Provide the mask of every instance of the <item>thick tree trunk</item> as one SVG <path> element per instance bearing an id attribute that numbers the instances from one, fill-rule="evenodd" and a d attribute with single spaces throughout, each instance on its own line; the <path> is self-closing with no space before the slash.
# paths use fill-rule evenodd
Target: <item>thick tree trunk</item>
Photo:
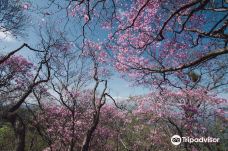
<path id="1" fill-rule="evenodd" d="M 96 129 L 99 122 L 99 113 L 96 115 L 95 115 L 92 126 L 91 126 L 87 132 L 83 142 L 81 151 L 88 151 L 89 149 L 89 147 L 91 140 L 93 134 Z"/>
<path id="2" fill-rule="evenodd" d="M 0 115 L 2 118 L 2 119 L 10 123 L 11 123 L 12 126 L 14 130 L 15 136 L 15 142 L 16 144 L 15 151 L 24 151 L 25 149 L 25 134 L 26 130 L 25 125 L 23 122 L 22 118 L 16 114 L 15 113 L 13 114 L 7 113 L 9 112 L 5 113 L 4 112 Z"/>
<path id="3" fill-rule="evenodd" d="M 14 117 L 14 118 L 12 122 L 12 125 L 14 129 L 16 140 L 15 138 L 16 144 L 16 146 L 15 151 L 24 151 L 25 149 L 25 126 L 22 120 L 19 116 L 18 116 Z"/>

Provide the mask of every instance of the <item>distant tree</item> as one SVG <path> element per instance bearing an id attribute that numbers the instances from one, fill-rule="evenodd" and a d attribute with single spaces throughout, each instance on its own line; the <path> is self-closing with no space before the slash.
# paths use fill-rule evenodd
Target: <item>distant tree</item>
<path id="1" fill-rule="evenodd" d="M 162 93 L 152 93 L 147 95 L 141 96 L 136 96 L 129 100 L 131 102 L 135 105 L 132 110 L 132 114 L 127 118 L 128 120 L 126 127 L 126 133 L 132 133 L 129 131 L 134 131 L 132 135 L 136 137 L 131 138 L 129 134 L 122 137 L 123 141 L 128 144 L 128 148 L 142 150 L 146 149 L 164 150 L 171 147 L 170 139 L 173 135 L 177 134 L 182 137 L 192 137 L 196 138 L 203 137 L 219 137 L 220 139 L 219 143 L 213 144 L 208 145 L 207 143 L 203 144 L 195 143 L 192 144 L 188 143 L 183 143 L 178 147 L 181 151 L 182 149 L 189 150 L 219 150 L 227 145 L 226 141 L 226 137 L 227 131 L 225 127 L 227 127 L 226 123 L 227 119 L 226 114 L 227 108 L 222 107 L 228 103 L 228 99 L 223 99 L 218 97 L 213 94 L 208 93 L 204 90 L 190 90 L 188 91 L 185 90 L 176 92 L 166 91 Z"/>

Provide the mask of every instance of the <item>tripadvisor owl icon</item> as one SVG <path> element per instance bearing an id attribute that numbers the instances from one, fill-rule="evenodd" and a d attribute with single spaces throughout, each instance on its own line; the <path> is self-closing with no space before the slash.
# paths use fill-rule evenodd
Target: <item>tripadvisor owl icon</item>
<path id="1" fill-rule="evenodd" d="M 171 143 L 174 145 L 179 145 L 181 142 L 181 137 L 178 135 L 173 135 L 171 138 Z"/>

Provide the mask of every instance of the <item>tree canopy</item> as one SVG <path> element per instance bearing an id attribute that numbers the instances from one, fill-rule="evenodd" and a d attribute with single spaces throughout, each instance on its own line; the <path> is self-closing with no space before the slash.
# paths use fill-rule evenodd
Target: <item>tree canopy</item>
<path id="1" fill-rule="evenodd" d="M 226 0 L 117 0 L 45 0 L 0 0 L 0 45 L 7 44 L 1 50 L 7 50 L 0 53 L 0 150 L 12 150 L 21 151 L 32 150 L 55 151 L 98 151 L 115 150 L 125 151 L 178 150 L 182 151 L 217 150 L 227 150 L 227 141 L 228 69 L 228 28 L 228 4 Z M 132 86 L 128 89 L 141 88 L 147 89 L 148 93 L 140 95 L 136 94 L 122 100 L 113 95 L 111 87 L 114 83 L 110 80 L 114 77 L 122 78 Z M 207 137 L 220 138 L 218 143 L 184 142 L 182 137 L 197 138 Z M 11 35 L 20 45 L 9 51 L 10 45 L 4 40 Z M 170 140 L 173 135 L 179 135 L 183 142 L 178 146 L 173 145 Z"/>

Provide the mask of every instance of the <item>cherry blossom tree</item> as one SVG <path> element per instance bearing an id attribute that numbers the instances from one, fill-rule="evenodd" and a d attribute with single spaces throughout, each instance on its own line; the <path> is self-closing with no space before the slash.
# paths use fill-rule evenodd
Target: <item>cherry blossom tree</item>
<path id="1" fill-rule="evenodd" d="M 185 136 L 198 137 L 205 137 L 212 136 L 216 137 L 220 134 L 222 141 L 225 130 L 227 118 L 226 115 L 226 111 L 223 107 L 227 105 L 227 100 L 222 98 L 218 97 L 214 94 L 207 93 L 207 91 L 202 89 L 202 90 L 183 91 L 175 92 L 167 91 L 162 94 L 153 92 L 153 93 L 147 95 L 134 97 L 128 100 L 135 104 L 132 108 L 132 118 L 128 118 L 129 130 L 135 129 L 134 136 L 141 135 L 137 137 L 136 142 L 131 143 L 134 139 L 127 140 L 129 136 L 124 138 L 125 143 L 131 148 L 133 146 L 141 150 L 146 148 L 149 149 L 159 149 L 156 147 L 164 147 L 163 150 L 168 147 L 170 149 L 169 143 L 171 145 L 167 139 L 176 134 L 180 135 L 181 137 Z M 184 143 L 182 147 L 183 147 L 187 150 L 195 149 L 202 150 L 202 146 L 198 144 L 194 144 Z M 220 147 L 217 146 L 209 145 L 205 144 L 204 148 L 208 148 L 208 150 L 213 150 Z M 220 120 L 222 124 L 218 127 L 217 132 L 212 131 L 216 128 L 216 123 Z M 148 142 L 144 144 L 141 141 L 143 140 Z"/>
<path id="2" fill-rule="evenodd" d="M 51 43 L 49 43 L 49 46 L 41 45 L 37 47 L 37 49 L 30 46 L 26 43 L 24 43 L 16 49 L 4 54 L 1 54 L 0 59 L 0 69 L 1 74 L 0 79 L 1 83 L 0 87 L 1 109 L 0 115 L 1 121 L 6 122 L 11 124 L 15 134 L 15 142 L 16 146 L 15 150 L 21 151 L 25 150 L 25 144 L 26 124 L 24 115 L 20 111 L 25 105 L 26 101 L 28 101 L 32 94 L 35 89 L 39 89 L 40 92 L 42 92 L 42 84 L 43 84 L 49 81 L 51 72 L 50 71 L 51 67 L 49 63 L 51 57 L 49 52 Z M 20 51 L 25 51 L 25 47 L 32 55 L 37 56 L 37 60 L 33 60 L 33 62 L 31 62 L 26 58 L 17 54 Z"/>
<path id="3" fill-rule="evenodd" d="M 218 97 L 219 92 L 226 93 L 228 81 L 227 38 L 227 4 L 225 0 L 216 1 L 212 0 L 133 0 L 129 1 L 107 0 L 72 0 L 66 1 L 50 0 L 45 4 L 31 2 L 7 0 L 8 1 L 0 1 L 0 12 L 0 32 L 10 33 L 16 36 L 23 33 L 23 29 L 27 23 L 25 14 L 32 15 L 37 19 L 29 24 L 37 27 L 39 43 L 37 47 L 25 43 L 16 49 L 0 56 L 0 88 L 1 108 L 0 117 L 6 121 L 11 123 L 15 131 L 17 143 L 16 150 L 21 151 L 25 150 L 25 133 L 26 125 L 23 117 L 18 111 L 24 104 L 30 112 L 35 122 L 30 121 L 47 144 L 46 150 L 80 150 L 84 151 L 93 150 L 158 150 L 162 149 L 166 150 L 170 148 L 170 136 L 176 132 L 181 136 L 215 136 L 214 132 L 210 131 L 217 124 L 221 122 L 221 132 L 225 128 L 226 112 L 221 106 L 227 105 L 227 100 Z M 131 97 L 124 111 L 117 109 L 120 107 L 108 90 L 108 82 L 112 71 L 118 71 L 126 80 L 131 81 L 137 86 L 143 86 L 148 88 L 153 92 L 143 96 Z M 25 49 L 32 52 L 39 58 L 32 63 L 25 58 L 16 54 Z M 202 149 L 201 145 L 184 143 L 180 148 L 185 150 Z M 218 148 L 214 145 L 205 145 L 203 149 L 213 150 Z M 113 107 L 108 101 L 115 103 Z M 33 110 L 33 104 L 37 110 Z"/>
<path id="4" fill-rule="evenodd" d="M 72 139 L 75 141 L 73 148 L 73 150 L 82 150 L 83 138 L 87 135 L 88 129 L 91 129 L 90 126 L 93 122 L 93 118 L 94 110 L 91 103 L 92 103 L 93 93 L 92 91 L 84 91 L 79 94 L 78 92 L 76 99 L 79 104 L 75 110 L 75 117 L 73 121 L 71 112 L 65 107 L 54 104 L 55 105 L 48 105 L 45 109 L 43 113 L 39 115 L 38 122 L 44 126 L 46 131 L 46 135 L 48 135 L 53 142 L 47 150 L 72 150 Z M 118 132 L 118 126 L 115 125 L 124 121 L 124 113 L 118 111 L 115 107 L 111 105 L 105 104 L 101 109 L 100 117 L 99 122 L 96 129 L 92 135 L 91 141 L 89 146 L 90 150 L 101 150 L 105 149 L 112 150 L 113 145 L 109 143 L 116 140 L 116 135 Z"/>
<path id="5" fill-rule="evenodd" d="M 198 0 L 194 1 L 180 1 L 176 0 L 164 1 L 115 1 L 105 1 L 72 1 L 66 2 L 52 1 L 43 9 L 39 9 L 45 12 L 49 12 L 43 17 L 54 16 L 59 13 L 64 13 L 63 18 L 55 20 L 61 22 L 64 28 L 62 30 L 66 32 L 71 31 L 73 39 L 78 42 L 82 51 L 86 43 L 86 38 L 90 37 L 102 26 L 101 32 L 107 32 L 106 35 L 110 39 L 105 39 L 103 43 L 109 54 L 115 59 L 114 63 L 118 71 L 122 72 L 126 79 L 132 78 L 137 84 L 141 84 L 149 86 L 155 85 L 162 89 L 162 85 L 180 88 L 185 87 L 187 83 L 190 88 L 200 85 L 209 89 L 215 89 L 225 87 L 227 83 L 227 65 L 226 61 L 227 48 L 226 27 L 227 23 L 226 4 L 224 0 L 217 2 L 209 0 L 202 1 Z M 196 79 L 197 84 L 191 82 L 192 74 L 200 75 L 200 78 Z M 72 28 L 77 23 L 79 31 Z M 99 38 L 98 34 L 95 38 Z M 83 45 L 79 44 L 83 41 Z M 52 8 L 56 11 L 51 11 Z M 111 10 L 108 13 L 107 9 Z"/>
<path id="6" fill-rule="evenodd" d="M 107 45 L 108 49 L 111 49 L 115 55 L 117 69 L 125 74 L 128 73 L 128 75 L 138 83 L 152 85 L 158 85 L 185 86 L 187 82 L 189 82 L 188 74 L 197 71 L 207 77 L 208 69 L 213 70 L 221 69 L 227 71 L 227 63 L 225 63 L 227 55 L 227 39 L 226 30 L 227 24 L 225 11 L 227 11 L 225 1 L 212 1 L 208 0 L 202 1 L 151 1 L 133 1 L 129 7 L 117 15 L 117 25 L 113 32 L 109 34 L 110 42 L 112 42 Z M 223 78 L 224 83 L 226 83 L 227 79 Z M 210 71 L 211 75 L 214 73 Z"/>
<path id="7" fill-rule="evenodd" d="M 24 58 L 20 56 L 13 55 L 7 59 L 6 59 L 9 55 L 0 57 L 5 61 L 0 64 L 1 74 L 1 88 L 0 86 L 1 92 L 1 118 L 6 121 L 11 123 L 15 131 L 16 137 L 18 142 L 16 150 L 24 150 L 25 142 L 25 125 L 23 124 L 23 120 L 17 112 L 22 105 L 36 87 L 41 84 L 48 81 L 50 76 L 49 67 L 47 59 L 48 59 L 46 55 L 36 70 L 35 66 Z M 41 74 L 42 68 L 46 68 L 47 72 L 47 77 L 45 74 Z"/>
<path id="8" fill-rule="evenodd" d="M 113 150 L 117 149 L 134 150 L 155 150 L 172 148 L 176 150 L 171 144 L 169 139 L 172 135 L 177 134 L 181 136 L 202 137 L 213 136 L 215 137 L 219 135 L 223 142 L 223 135 L 225 130 L 227 117 L 225 117 L 225 111 L 222 107 L 227 104 L 227 100 L 220 98 L 213 94 L 206 93 L 206 90 L 193 90 L 191 91 L 183 91 L 175 92 L 167 91 L 162 94 L 156 92 L 143 96 L 137 96 L 130 98 L 128 104 L 127 102 L 128 109 L 124 111 L 118 109 L 110 104 L 106 104 L 102 107 L 101 112 L 100 121 L 93 135 L 93 137 L 90 143 L 90 150 L 100 150 L 100 146 L 103 149 Z M 45 127 L 46 133 L 53 141 L 50 149 L 55 150 L 66 150 L 70 148 L 71 141 L 71 137 L 73 137 L 77 143 L 75 145 L 75 149 L 80 149 L 83 137 L 92 120 L 93 109 L 91 102 L 93 91 L 84 91 L 76 94 L 78 105 L 76 111 L 75 122 L 75 131 L 71 130 L 72 124 L 72 116 L 70 112 L 66 107 L 52 103 L 48 104 L 43 113 L 39 114 L 38 123 L 41 123 Z M 186 149 L 186 150 L 207 148 L 211 150 L 220 146 L 216 145 L 201 145 L 184 143 L 182 147 Z M 212 131 L 216 126 L 215 120 L 223 122 L 216 131 Z M 71 132 L 75 132 L 74 136 Z M 129 104 L 131 102 L 133 106 Z"/>
<path id="9" fill-rule="evenodd" d="M 79 51 L 74 45 L 71 45 L 63 40 L 59 39 L 55 32 L 50 32 L 55 29 L 45 28 L 49 30 L 39 33 L 43 40 L 42 43 L 43 48 L 47 45 L 46 42 L 52 43 L 48 45 L 50 50 L 49 53 L 52 58 L 47 62 L 51 64 L 50 77 L 50 81 L 44 86 L 46 89 L 46 93 L 40 95 L 40 91 L 34 91 L 33 95 L 41 110 L 34 113 L 34 118 L 36 122 L 34 125 L 37 129 L 42 137 L 47 141 L 51 150 L 81 150 L 85 151 L 92 147 L 92 142 L 99 141 L 100 136 L 102 139 L 104 131 L 98 126 L 103 127 L 102 123 L 100 123 L 100 119 L 103 115 L 103 106 L 105 105 L 107 98 L 111 97 L 108 92 L 108 83 L 106 79 L 109 77 L 108 64 L 104 65 L 108 61 L 108 56 L 99 43 L 91 42 L 93 41 L 86 40 L 83 52 Z M 95 134 L 99 136 L 97 137 L 99 138 L 93 139 Z M 95 131 L 101 131 L 99 135 Z M 47 121 L 53 121 L 50 123 Z"/>

